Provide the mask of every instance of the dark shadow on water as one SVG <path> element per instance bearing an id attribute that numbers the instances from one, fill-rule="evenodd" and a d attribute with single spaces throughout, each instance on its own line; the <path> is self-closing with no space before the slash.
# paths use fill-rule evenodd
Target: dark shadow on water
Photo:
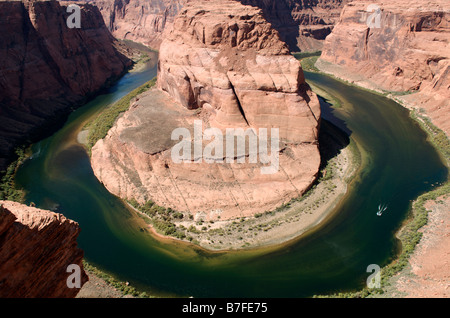
<path id="1" fill-rule="evenodd" d="M 322 115 L 319 133 L 319 149 L 321 157 L 321 164 L 320 169 L 322 170 L 332 158 L 336 157 L 341 151 L 349 145 L 350 141 L 351 130 L 346 125 L 344 121 L 334 116 L 332 106 L 323 98 L 318 95 L 320 103 Z"/>

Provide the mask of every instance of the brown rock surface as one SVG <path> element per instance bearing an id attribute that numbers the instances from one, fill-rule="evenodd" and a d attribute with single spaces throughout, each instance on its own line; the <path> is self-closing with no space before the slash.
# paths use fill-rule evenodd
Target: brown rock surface
<path id="1" fill-rule="evenodd" d="M 69 298 L 77 296 L 79 289 L 67 287 L 67 280 L 71 272 L 66 272 L 69 265 L 75 264 L 81 267 L 81 286 L 88 280 L 82 265 L 83 251 L 77 247 L 77 239 L 80 229 L 77 223 L 64 217 L 63 215 L 31 207 L 11 201 L 0 201 L 0 297 L 5 298 Z"/>
<path id="2" fill-rule="evenodd" d="M 281 35 L 282 39 L 287 43 L 292 51 L 320 49 L 324 39 L 331 31 L 334 24 L 339 17 L 340 12 L 346 0 L 240 0 L 241 3 L 261 8 L 266 18 Z M 172 25 L 174 17 L 189 0 L 91 0 L 91 2 L 98 6 L 110 31 L 119 39 L 128 39 L 145 44 L 157 50 L 162 40 L 162 33 L 166 26 Z"/>
<path id="3" fill-rule="evenodd" d="M 311 51 L 320 50 L 327 35 L 330 34 L 336 22 L 338 21 L 340 13 L 347 0 L 274 0 L 270 1 L 262 0 L 240 0 L 241 3 L 255 6 L 262 9 L 267 19 L 280 34 L 283 41 L 287 43 L 291 51 Z"/>
<path id="4" fill-rule="evenodd" d="M 393 92 L 410 92 L 410 94 L 395 97 L 406 106 L 424 110 L 434 123 L 449 134 L 450 130 L 449 104 L 450 96 L 450 4 L 447 0 L 417 1 L 395 0 L 397 1 L 353 1 L 343 9 L 339 22 L 325 41 L 322 55 L 316 66 L 337 76 L 369 88 Z M 376 20 L 371 20 L 370 28 L 367 21 L 373 13 L 366 12 L 369 6 L 375 4 L 380 8 L 380 20 L 377 28 Z"/>
<path id="5" fill-rule="evenodd" d="M 105 26 L 99 11 L 95 6 L 81 4 L 81 29 L 69 29 L 66 24 L 66 20 L 69 15 L 66 10 L 68 4 L 52 1 L 0 1 L 0 75 L 0 171 L 4 169 L 8 158 L 16 145 L 25 142 L 34 141 L 54 130 L 53 124 L 62 120 L 70 110 L 84 102 L 87 98 L 119 77 L 132 62 L 120 53 L 115 49 L 115 40 Z"/>
<path id="6" fill-rule="evenodd" d="M 126 39 L 141 43 L 153 48 L 157 49 L 162 41 L 162 33 L 167 24 L 171 24 L 175 15 L 177 14 L 187 0 L 90 0 L 89 2 L 98 7 L 108 28 L 115 37 L 119 39 Z"/>
<path id="7" fill-rule="evenodd" d="M 234 1 L 192 2 L 183 9 L 175 20 L 173 29 L 167 29 L 160 51 L 160 62 L 158 76 L 158 86 L 170 95 L 155 89 L 141 96 L 117 122 L 105 139 L 98 142 L 92 150 L 92 166 L 96 175 L 112 193 L 127 199 L 135 198 L 142 203 L 150 199 L 160 205 L 206 218 L 230 218 L 270 210 L 304 193 L 316 178 L 320 162 L 317 140 L 320 118 L 320 106 L 316 96 L 305 82 L 300 64 L 290 53 L 284 42 L 280 41 L 278 34 L 263 17 L 261 10 L 250 6 L 244 6 Z M 171 132 L 176 128 L 185 127 L 192 131 L 195 120 L 202 120 L 203 131 L 208 127 L 216 127 L 224 132 L 226 128 L 259 129 L 279 128 L 281 141 L 278 149 L 280 168 L 276 173 L 265 175 L 261 173 L 261 163 L 236 163 L 174 163 L 171 157 L 171 150 L 176 142 L 171 140 Z M 209 143 L 204 141 L 202 149 Z"/>

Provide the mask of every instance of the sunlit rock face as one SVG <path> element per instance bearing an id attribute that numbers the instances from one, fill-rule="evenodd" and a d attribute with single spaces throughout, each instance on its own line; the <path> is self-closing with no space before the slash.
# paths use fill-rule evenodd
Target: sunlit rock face
<path id="1" fill-rule="evenodd" d="M 165 30 L 159 56 L 158 88 L 144 94 L 135 100 L 128 111 L 118 120 L 105 139 L 98 142 L 92 150 L 92 165 L 95 173 L 110 191 L 118 196 L 143 202 L 151 200 L 160 205 L 208 219 L 246 216 L 273 209 L 304 193 L 316 178 L 320 162 L 318 147 L 318 133 L 320 122 L 320 107 L 317 97 L 305 82 L 300 63 L 290 54 L 286 44 L 280 40 L 279 34 L 264 17 L 261 9 L 243 5 L 235 1 L 193 1 L 184 7 L 175 19 L 172 27 Z M 246 151 L 243 156 L 246 160 L 242 163 L 234 162 L 209 163 L 205 160 L 199 161 L 195 154 L 187 162 L 175 163 L 171 152 L 178 141 L 171 140 L 171 133 L 178 128 L 186 128 L 194 140 L 196 122 L 201 122 L 200 135 L 204 136 L 207 128 L 216 128 L 225 136 L 228 128 L 259 132 L 264 129 L 270 134 L 273 127 L 278 130 L 279 142 L 271 154 L 279 158 L 279 168 L 271 174 L 261 173 L 262 161 L 252 163 L 249 159 L 251 153 Z M 201 142 L 201 150 L 206 149 L 210 142 L 204 138 Z M 224 153 L 222 160 L 231 155 Z"/>

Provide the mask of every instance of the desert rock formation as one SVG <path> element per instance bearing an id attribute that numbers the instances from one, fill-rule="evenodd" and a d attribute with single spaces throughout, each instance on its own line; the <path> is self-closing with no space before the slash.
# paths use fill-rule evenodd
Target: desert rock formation
<path id="1" fill-rule="evenodd" d="M 291 51 L 317 50 L 321 48 L 324 39 L 331 31 L 346 0 L 248 0 L 239 0 L 242 4 L 255 6 L 262 9 L 266 18 L 280 34 L 283 41 L 288 43 Z M 172 25 L 174 17 L 189 0 L 90 0 L 94 5 L 98 6 L 110 31 L 119 39 L 127 39 L 142 43 L 158 50 L 162 38 L 162 33 L 166 26 Z"/>
<path id="2" fill-rule="evenodd" d="M 68 265 L 74 264 L 80 266 L 80 281 L 81 287 L 88 279 L 82 265 L 83 251 L 77 247 L 76 239 L 81 231 L 77 223 L 64 217 L 63 215 L 31 207 L 11 201 L 0 201 L 0 297 L 5 298 L 71 298 L 76 296 L 79 291 L 79 288 L 68 288 L 67 280 L 73 271 L 67 272 Z"/>
<path id="3" fill-rule="evenodd" d="M 335 24 L 338 20 L 342 9 L 347 0 L 274 0 L 270 1 L 260 0 L 240 0 L 241 3 L 255 6 L 262 9 L 266 18 L 280 34 L 283 41 L 287 43 L 291 51 L 295 52 L 302 51 L 311 51 L 320 50 L 327 35 L 330 34 Z"/>
<path id="4" fill-rule="evenodd" d="M 130 40 L 144 44 L 152 48 L 157 49 L 162 41 L 162 33 L 166 26 L 172 23 L 175 16 L 179 11 L 187 0 L 90 0 L 89 2 L 98 7 L 108 28 L 116 38 Z"/>
<path id="5" fill-rule="evenodd" d="M 427 114 L 436 125 L 449 134 L 450 130 L 449 104 L 450 96 L 450 6 L 447 0 L 420 1 L 412 2 L 404 0 L 394 1 L 354 1 L 344 7 L 338 24 L 326 39 L 321 57 L 316 65 L 324 71 L 333 73 L 337 76 L 369 88 L 393 92 L 405 92 L 409 94 L 396 96 L 404 105 L 418 109 Z"/>
<path id="6" fill-rule="evenodd" d="M 244 216 L 273 209 L 304 193 L 316 178 L 320 162 L 317 140 L 320 121 L 320 107 L 317 97 L 305 82 L 300 63 L 291 55 L 285 43 L 281 41 L 278 34 L 264 18 L 261 10 L 251 6 L 244 6 L 234 1 L 217 1 L 193 2 L 186 6 L 176 18 L 172 29 L 166 29 L 160 51 L 158 87 L 165 92 L 155 89 L 144 94 L 132 103 L 130 109 L 118 120 L 105 139 L 98 142 L 92 150 L 92 165 L 95 174 L 111 192 L 123 198 L 134 199 L 142 203 L 150 199 L 160 205 L 208 219 Z M 171 155 L 171 150 L 178 141 L 172 140 L 171 135 L 175 128 L 186 127 L 195 136 L 194 122 L 200 119 L 203 134 L 208 127 L 218 128 L 225 136 L 226 128 L 254 129 L 257 134 L 263 129 L 279 128 L 280 142 L 274 153 L 279 155 L 279 170 L 272 174 L 261 174 L 262 163 L 250 163 L 251 151 L 246 148 L 246 163 L 222 163 L 192 162 L 199 159 L 194 155 L 189 162 L 175 163 Z M 234 158 L 234 154 L 226 153 L 221 159 Z M 202 150 L 211 142 L 203 140 Z"/>
<path id="7" fill-rule="evenodd" d="M 68 3 L 53 1 L 0 1 L 0 85 L 0 171 L 4 169 L 14 148 L 19 144 L 36 140 L 55 130 L 54 124 L 64 118 L 70 110 L 81 104 L 91 95 L 97 92 L 106 85 L 121 76 L 131 62 L 115 48 L 115 40 L 105 26 L 99 11 L 95 6 L 81 4 L 81 28 L 68 28 L 66 20 L 70 14 L 66 12 Z"/>

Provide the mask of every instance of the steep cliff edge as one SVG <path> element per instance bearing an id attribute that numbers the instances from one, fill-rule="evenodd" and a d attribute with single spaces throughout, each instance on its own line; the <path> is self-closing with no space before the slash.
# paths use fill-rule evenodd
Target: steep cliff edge
<path id="1" fill-rule="evenodd" d="M 67 287 L 67 281 L 72 272 L 67 270 L 69 265 L 74 264 L 80 266 L 80 287 L 88 280 L 82 265 L 83 251 L 77 247 L 76 240 L 80 231 L 78 224 L 66 218 L 60 214 L 34 208 L 11 201 L 0 201 L 0 297 L 5 298 L 71 298 L 77 295 L 79 288 L 71 288 Z"/>
<path id="2" fill-rule="evenodd" d="M 340 15 L 342 9 L 347 0 L 274 0 L 270 1 L 262 0 L 239 0 L 241 3 L 255 6 L 262 9 L 266 18 L 280 34 L 283 41 L 287 43 L 291 51 L 311 51 L 320 50 L 327 35 L 330 34 Z"/>
<path id="3" fill-rule="evenodd" d="M 158 87 L 138 97 L 127 112 L 118 120 L 105 139 L 101 140 L 93 147 L 91 162 L 95 174 L 111 192 L 123 198 L 136 200 L 141 203 L 151 200 L 162 206 L 169 207 L 201 219 L 227 219 L 272 210 L 305 192 L 316 178 L 320 162 L 317 140 L 320 121 L 320 107 L 317 97 L 305 82 L 300 63 L 293 57 L 279 35 L 264 18 L 261 9 L 243 5 L 235 1 L 194 1 L 185 6 L 176 18 L 171 29 L 166 29 L 160 51 Z M 225 148 L 226 128 L 250 131 L 248 135 L 256 138 L 261 129 L 278 128 L 280 141 L 271 151 L 271 155 L 279 157 L 279 169 L 270 174 L 262 174 L 261 169 L 267 162 L 249 162 L 253 154 L 249 147 L 239 154 L 234 145 L 230 154 Z M 176 128 L 185 128 L 193 133 L 189 139 L 196 134 L 195 121 L 200 122 L 199 134 L 204 136 L 207 128 L 216 128 L 217 147 L 205 156 L 210 142 L 204 137 L 200 142 L 203 152 L 179 164 L 173 158 L 172 150 L 178 141 L 171 137 Z M 270 139 L 267 147 L 273 146 Z M 264 149 L 260 142 L 259 151 Z M 245 159 L 238 163 L 237 158 Z"/>
<path id="4" fill-rule="evenodd" d="M 116 38 L 130 40 L 144 44 L 157 50 L 162 40 L 162 33 L 166 26 L 172 23 L 174 18 L 187 0 L 89 0 L 87 1 L 98 7 L 103 16 L 106 25 L 111 32 Z"/>
<path id="5" fill-rule="evenodd" d="M 449 135 L 450 131 L 449 103 L 450 97 L 450 6 L 448 1 L 442 0 L 412 2 L 404 0 L 394 1 L 355 1 L 349 4 L 343 9 L 339 22 L 325 41 L 322 54 L 316 65 L 320 69 L 368 88 L 382 90 L 392 94 L 406 106 L 416 108 L 430 117 L 434 123 Z"/>
<path id="6" fill-rule="evenodd" d="M 291 51 L 317 50 L 321 48 L 322 42 L 332 29 L 346 0 L 238 0 L 245 5 L 251 5 L 262 9 L 266 18 L 281 35 L 282 40 L 288 43 Z M 128 39 L 143 43 L 157 50 L 162 40 L 162 33 L 166 26 L 172 25 L 174 17 L 189 0 L 90 0 L 94 4 L 98 6 L 110 31 L 119 39 Z"/>
<path id="7" fill-rule="evenodd" d="M 81 28 L 67 28 L 66 20 L 69 15 L 66 11 L 68 3 L 52 1 L 0 1 L 0 65 L 0 172 L 4 169 L 15 147 L 19 144 L 34 141 L 55 129 L 52 125 L 65 117 L 69 111 L 82 103 L 88 97 L 118 78 L 132 62 L 115 49 L 115 40 L 105 26 L 101 14 L 95 6 L 81 4 Z"/>

